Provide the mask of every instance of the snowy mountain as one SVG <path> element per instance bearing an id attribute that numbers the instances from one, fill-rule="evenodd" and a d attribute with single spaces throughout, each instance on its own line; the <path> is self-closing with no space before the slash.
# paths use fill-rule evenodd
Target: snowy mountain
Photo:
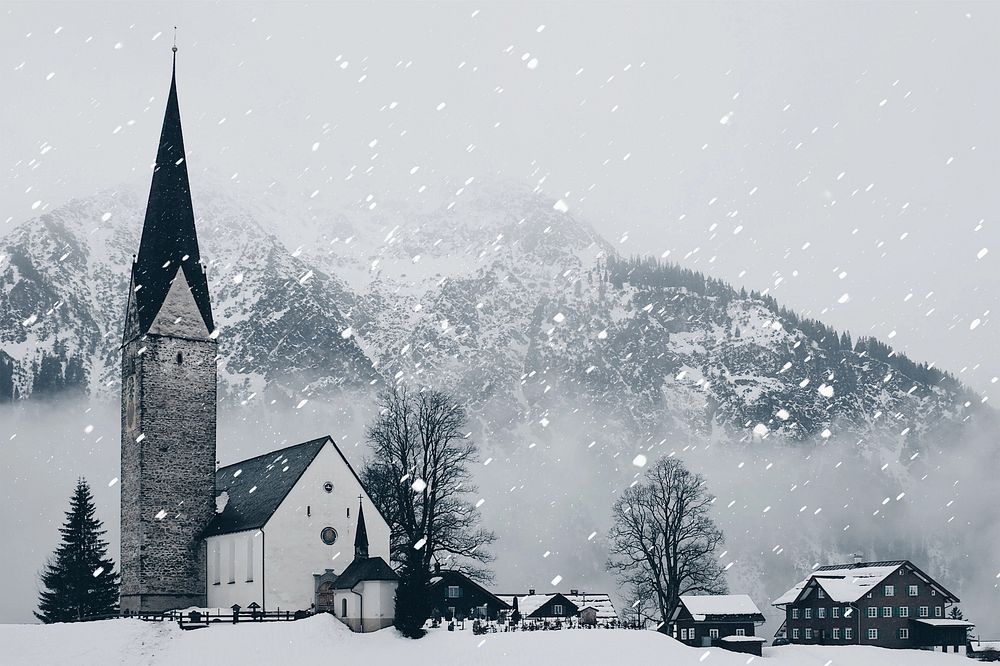
<path id="1" fill-rule="evenodd" d="M 361 202 L 337 211 L 298 209 L 265 195 L 246 201 L 220 187 L 194 191 L 202 257 L 206 259 L 220 346 L 220 457 L 227 461 L 273 449 L 284 437 L 332 432 L 341 443 L 361 442 L 376 390 L 393 381 L 411 381 L 445 388 L 468 403 L 484 466 L 476 474 L 485 522 L 501 536 L 495 568 L 500 587 L 543 587 L 557 575 L 578 587 L 612 591 L 603 543 L 614 495 L 658 456 L 677 455 L 708 478 L 724 533 L 732 590 L 750 593 L 772 618 L 768 603 L 817 563 L 841 562 L 860 550 L 870 559 L 910 558 L 969 600 L 968 616 L 992 604 L 990 563 L 962 553 L 991 552 L 1000 546 L 1000 529 L 981 508 L 999 500 L 991 474 L 997 455 L 994 412 L 948 374 L 909 360 L 876 340 L 858 340 L 785 310 L 767 295 L 750 294 L 676 266 L 625 257 L 558 202 L 539 193 L 501 185 L 475 183 L 458 189 L 440 209 L 422 210 L 400 201 Z M 137 246 L 145 199 L 141 189 L 121 188 L 64 204 L 18 225 L 0 241 L 0 402 L 82 391 L 105 406 L 64 425 L 68 438 L 85 438 L 65 455 L 99 459 L 107 480 L 116 476 L 118 350 L 130 257 Z M 9 422 L 24 465 L 54 473 L 34 451 L 46 440 L 27 411 Z"/>
<path id="2" fill-rule="evenodd" d="M 674 423 L 701 434 L 719 427 L 757 439 L 775 433 L 792 439 L 825 438 L 837 427 L 859 432 L 886 431 L 915 441 L 979 412 L 979 399 L 948 375 L 916 365 L 875 341 L 852 341 L 816 322 L 802 321 L 769 298 L 746 293 L 673 266 L 620 258 L 609 243 L 538 193 L 486 185 L 472 194 L 459 189 L 454 203 L 431 213 L 413 213 L 400 204 L 352 216 L 313 214 L 312 236 L 291 252 L 272 233 L 289 225 L 283 212 L 242 202 L 215 189 L 196 198 L 203 255 L 207 258 L 224 359 L 221 375 L 225 387 L 239 398 L 290 382 L 310 395 L 335 385 L 362 387 L 405 378 L 454 390 L 473 406 L 502 405 L 523 419 L 542 415 L 555 397 L 600 408 L 645 430 L 657 424 Z M 72 388 L 111 396 L 117 377 L 119 335 L 129 266 L 145 201 L 137 191 L 125 188 L 68 203 L 16 227 L 0 245 L 0 341 L 0 400 Z"/>

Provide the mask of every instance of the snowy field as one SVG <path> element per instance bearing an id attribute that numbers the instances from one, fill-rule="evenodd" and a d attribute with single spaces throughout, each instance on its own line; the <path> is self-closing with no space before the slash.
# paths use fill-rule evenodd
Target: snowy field
<path id="1" fill-rule="evenodd" d="M 474 636 L 470 630 L 454 633 L 436 629 L 420 641 L 406 640 L 390 629 L 363 635 L 352 634 L 333 617 L 319 616 L 305 620 L 257 625 L 224 625 L 184 632 L 174 624 L 119 620 L 80 624 L 44 625 L 0 625 L 0 662 L 6 666 L 47 664 L 151 666 L 217 664 L 264 665 L 332 662 L 419 666 L 466 666 L 553 665 L 668 664 L 672 666 L 734 666 L 752 663 L 781 666 L 932 666 L 969 663 L 960 655 L 863 647 L 789 646 L 765 649 L 763 659 L 713 649 L 689 648 L 655 632 L 611 630 L 536 632 Z"/>

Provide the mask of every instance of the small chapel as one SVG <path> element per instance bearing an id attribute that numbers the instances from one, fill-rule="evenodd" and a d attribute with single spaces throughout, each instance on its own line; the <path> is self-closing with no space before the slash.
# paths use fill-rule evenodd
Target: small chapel
<path id="1" fill-rule="evenodd" d="M 172 76 L 138 252 L 133 260 L 121 352 L 121 612 L 144 613 L 189 608 L 257 607 L 268 610 L 331 612 L 355 631 L 373 631 L 393 624 L 397 575 L 389 565 L 389 527 L 345 455 L 329 435 L 216 468 L 218 329 L 214 320 L 206 269 L 200 257 L 182 133 L 176 82 L 177 47 L 173 48 Z"/>

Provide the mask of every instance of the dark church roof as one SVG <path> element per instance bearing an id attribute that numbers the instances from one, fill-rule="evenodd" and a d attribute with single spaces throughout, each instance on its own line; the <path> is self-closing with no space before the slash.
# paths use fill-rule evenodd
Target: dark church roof
<path id="1" fill-rule="evenodd" d="M 216 494 L 227 493 L 228 499 L 222 513 L 217 513 L 203 533 L 204 537 L 256 529 L 263 527 L 311 463 L 327 441 L 333 441 L 327 436 L 319 438 L 252 458 L 218 469 L 216 473 Z"/>
<path id="2" fill-rule="evenodd" d="M 353 589 L 358 583 L 366 581 L 390 581 L 399 580 L 398 574 L 380 557 L 372 558 L 356 558 L 351 563 L 337 579 L 334 585 L 335 589 L 348 590 Z"/>
<path id="3" fill-rule="evenodd" d="M 129 306 L 134 307 L 139 330 L 133 335 L 142 336 L 148 332 L 168 293 L 171 283 L 181 267 L 204 322 L 209 331 L 215 330 L 205 270 L 201 264 L 185 156 L 176 86 L 176 52 L 171 82 L 138 253 L 132 268 L 133 290 Z"/>

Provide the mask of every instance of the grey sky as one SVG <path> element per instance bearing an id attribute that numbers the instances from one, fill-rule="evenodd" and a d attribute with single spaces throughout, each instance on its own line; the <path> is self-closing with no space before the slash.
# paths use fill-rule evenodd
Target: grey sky
<path id="1" fill-rule="evenodd" d="M 169 78 L 171 28 L 179 24 L 179 88 L 190 164 L 250 195 L 272 183 L 300 203 L 349 211 L 368 195 L 434 206 L 467 179 L 519 181 L 569 201 L 571 213 L 591 222 L 624 252 L 660 254 L 750 288 L 769 289 L 782 302 L 856 334 L 875 333 L 920 360 L 935 361 L 988 394 L 1000 366 L 989 352 L 1000 344 L 990 313 L 998 307 L 998 230 L 995 190 L 1000 134 L 995 121 L 998 5 L 967 3 L 487 3 L 393 4 L 7 3 L 0 10 L 0 168 L 0 232 L 50 206 L 126 180 L 147 182 Z"/>

